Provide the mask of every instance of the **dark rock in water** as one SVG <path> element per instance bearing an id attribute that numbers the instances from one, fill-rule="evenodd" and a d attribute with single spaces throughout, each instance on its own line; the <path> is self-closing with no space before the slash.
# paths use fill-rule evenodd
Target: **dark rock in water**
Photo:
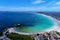
<path id="1" fill-rule="evenodd" d="M 35 25 L 30 25 L 20 24 L 16 24 L 15 27 L 19 27 L 26 26 L 33 26 Z"/>
<path id="2" fill-rule="evenodd" d="M 16 24 L 15 27 L 21 27 L 21 24 Z"/>

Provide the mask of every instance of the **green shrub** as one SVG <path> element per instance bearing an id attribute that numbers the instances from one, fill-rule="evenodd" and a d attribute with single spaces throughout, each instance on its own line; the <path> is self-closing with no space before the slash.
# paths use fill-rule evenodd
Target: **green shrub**
<path id="1" fill-rule="evenodd" d="M 60 33 L 56 31 L 55 32 L 60 36 Z"/>
<path id="2" fill-rule="evenodd" d="M 34 40 L 33 37 L 32 39 L 30 35 L 25 35 L 14 33 L 10 33 L 12 34 L 8 34 L 7 37 L 13 40 Z"/>
<path id="3" fill-rule="evenodd" d="M 0 32 L 0 36 L 2 36 L 2 34 L 4 33 Z"/>

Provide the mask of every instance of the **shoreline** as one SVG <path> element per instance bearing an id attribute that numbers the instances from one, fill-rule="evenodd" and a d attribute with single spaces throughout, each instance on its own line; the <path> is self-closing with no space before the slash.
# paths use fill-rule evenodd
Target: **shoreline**
<path id="1" fill-rule="evenodd" d="M 59 21 L 56 19 L 50 16 L 42 14 L 42 15 L 51 19 L 56 22 L 53 23 L 55 23 L 52 27 L 47 29 L 46 32 L 53 31 L 58 31 L 59 25 L 58 23 L 60 23 L 60 21 Z"/>
<path id="2" fill-rule="evenodd" d="M 60 21 L 56 19 L 55 18 L 44 14 L 39 14 L 41 15 L 49 18 L 54 21 L 55 21 L 53 26 L 52 27 L 45 30 L 44 32 L 56 31 L 60 32 L 59 28 L 60 29 L 59 25 L 60 27 Z"/>
<path id="3" fill-rule="evenodd" d="M 60 21 L 59 21 L 56 19 L 50 16 L 43 14 L 39 14 L 37 15 L 41 15 L 51 19 L 51 20 L 55 21 L 53 27 L 49 28 L 42 32 L 37 32 L 40 34 L 46 32 L 55 31 L 59 31 L 60 32 L 59 28 L 60 29 L 59 27 L 60 25 L 59 26 Z M 21 34 L 28 35 L 32 35 L 34 33 L 30 33 L 20 32 L 15 31 L 15 29 L 14 28 L 10 28 L 8 29 L 10 33 L 11 32 Z M 35 34 L 37 34 L 36 32 Z"/>

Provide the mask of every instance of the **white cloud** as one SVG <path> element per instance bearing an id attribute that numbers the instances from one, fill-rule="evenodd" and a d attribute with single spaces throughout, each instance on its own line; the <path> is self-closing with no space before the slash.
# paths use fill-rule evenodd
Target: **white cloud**
<path id="1" fill-rule="evenodd" d="M 41 6 L 43 7 L 13 7 L 15 8 L 11 7 L 13 8 L 9 7 L 0 7 L 0 11 L 43 11 L 47 9 L 48 8 Z"/>
<path id="2" fill-rule="evenodd" d="M 56 2 L 57 5 L 60 5 L 60 2 Z"/>
<path id="3" fill-rule="evenodd" d="M 60 6 L 60 1 L 56 2 L 55 2 L 51 5 L 54 6 Z"/>
<path id="4" fill-rule="evenodd" d="M 34 4 L 38 4 L 46 1 L 41 0 L 37 0 L 31 3 Z"/>
<path id="5" fill-rule="evenodd" d="M 0 11 L 60 11 L 60 6 L 53 6 L 49 7 L 43 6 L 39 6 L 41 7 L 0 7 Z"/>

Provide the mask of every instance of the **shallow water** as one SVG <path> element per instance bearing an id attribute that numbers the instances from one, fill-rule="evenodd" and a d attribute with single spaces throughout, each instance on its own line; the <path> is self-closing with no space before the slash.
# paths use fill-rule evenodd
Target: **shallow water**
<path id="1" fill-rule="evenodd" d="M 50 28 L 54 25 L 54 21 L 51 19 L 44 16 L 40 15 L 37 13 L 27 13 L 24 15 L 24 12 L 23 15 L 26 17 L 22 17 L 23 21 L 22 19 L 23 23 L 25 23 L 27 25 L 35 25 L 33 26 L 27 26 L 17 27 L 15 30 L 19 32 L 29 32 L 27 33 L 36 32 L 41 32 L 49 28 Z"/>

